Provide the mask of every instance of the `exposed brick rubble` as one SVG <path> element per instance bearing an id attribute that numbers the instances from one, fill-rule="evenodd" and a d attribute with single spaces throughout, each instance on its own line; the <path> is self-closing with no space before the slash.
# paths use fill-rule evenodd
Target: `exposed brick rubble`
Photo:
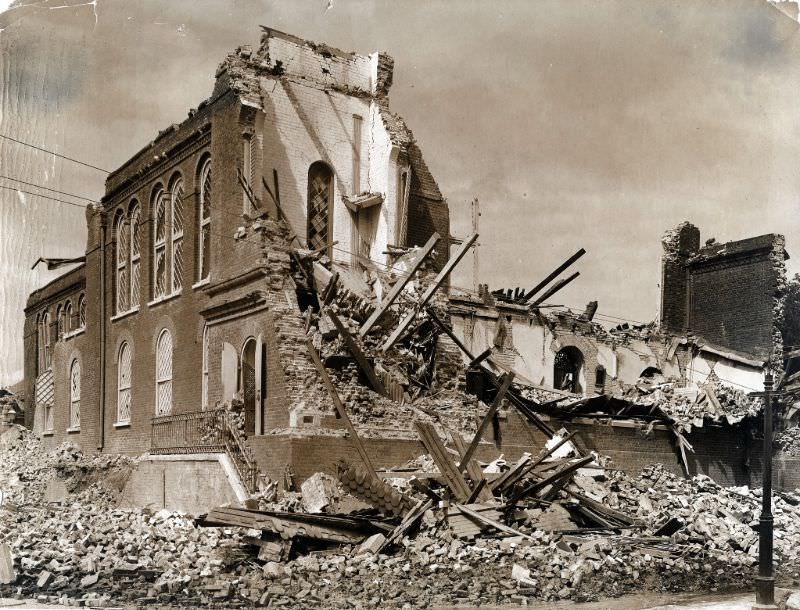
<path id="1" fill-rule="evenodd" d="M 38 601 L 101 606 L 135 603 L 139 607 L 155 604 L 307 607 L 428 607 L 439 603 L 480 605 L 538 600 L 592 600 L 636 590 L 687 591 L 731 587 L 753 578 L 758 545 L 755 531 L 760 508 L 759 493 L 745 488 L 721 488 L 704 475 L 685 481 L 656 466 L 646 468 L 638 478 L 629 478 L 598 457 L 603 467 L 577 474 L 567 488 L 591 497 L 602 505 L 629 515 L 643 529 L 603 534 L 562 533 L 560 529 L 578 529 L 577 505 L 564 496 L 560 500 L 561 514 L 520 505 L 517 526 L 520 536 L 482 535 L 472 540 L 458 537 L 441 509 L 427 510 L 417 532 L 409 532 L 394 549 L 375 553 L 375 545 L 340 545 L 282 562 L 257 560 L 251 532 L 241 528 L 200 528 L 181 514 L 115 508 L 115 493 L 104 477 L 76 483 L 76 472 L 96 474 L 126 466 L 118 460 L 87 458 L 68 446 L 50 455 L 42 451 L 35 436 L 16 427 L 2 439 L 5 459 L 0 466 L 0 485 L 6 497 L 0 509 L 0 544 L 9 544 L 17 577 L 12 585 L 0 585 L 0 594 L 36 597 Z M 776 528 L 784 534 L 774 542 L 779 578 L 796 576 L 800 546 L 800 496 L 783 493 L 775 499 Z M 48 481 L 59 476 L 70 490 L 63 498 L 48 502 L 44 492 Z M 414 466 L 425 467 L 429 460 L 419 459 Z"/>

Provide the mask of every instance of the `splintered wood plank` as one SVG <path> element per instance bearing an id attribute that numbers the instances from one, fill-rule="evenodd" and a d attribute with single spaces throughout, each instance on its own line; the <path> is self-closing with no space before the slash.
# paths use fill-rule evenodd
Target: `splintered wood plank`
<path id="1" fill-rule="evenodd" d="M 461 473 L 456 468 L 449 455 L 447 450 L 442 443 L 433 425 L 415 420 L 414 424 L 421 440 L 426 449 L 431 456 L 440 472 L 445 479 L 454 495 L 462 502 L 466 500 L 471 494 L 471 489 Z"/>
<path id="2" fill-rule="evenodd" d="M 482 513 L 474 510 L 464 505 L 455 504 L 454 506 L 460 510 L 464 514 L 489 525 L 500 531 L 516 536 L 520 536 L 527 539 L 533 540 L 533 538 L 515 529 L 505 525 L 498 521 L 489 517 Z"/>
<path id="3" fill-rule="evenodd" d="M 359 366 L 366 376 L 372 387 L 375 391 L 385 396 L 388 396 L 383 383 L 376 374 L 374 369 L 357 343 L 348 330 L 334 312 L 327 308 L 325 312 L 330 319 L 345 342 L 348 350 L 354 357 Z"/>
<path id="4" fill-rule="evenodd" d="M 530 300 L 535 294 L 570 266 L 587 252 L 582 248 L 574 254 L 551 273 L 532 289 L 529 291 L 522 297 L 521 301 L 526 302 Z"/>
<path id="5" fill-rule="evenodd" d="M 550 297 L 567 285 L 579 276 L 581 272 L 575 272 L 569 277 L 562 279 L 555 283 L 544 293 L 529 306 L 536 307 Z"/>
<path id="6" fill-rule="evenodd" d="M 440 238 L 439 233 L 434 233 L 427 242 L 420 253 L 418 258 L 411 267 L 406 275 L 397 280 L 394 286 L 384 301 L 374 311 L 361 328 L 359 332 L 360 336 L 364 337 L 380 319 L 383 314 L 390 308 L 407 284 L 414 276 L 417 271 L 436 245 Z"/>
<path id="7" fill-rule="evenodd" d="M 474 243 L 478 237 L 477 233 L 466 240 L 459 249 L 448 261 L 422 296 L 420 300 L 402 320 L 399 325 L 382 346 L 382 350 L 386 351 L 391 348 L 402 335 L 416 316 L 419 310 L 427 303 Z"/>
<path id="8" fill-rule="evenodd" d="M 491 502 L 494 498 L 480 467 L 474 459 L 470 459 L 466 464 L 466 471 L 469 478 L 475 486 L 473 489 L 467 502 L 468 504 L 476 501 L 485 502 Z M 461 436 L 458 432 L 452 431 L 450 433 L 453 443 L 462 463 L 464 463 L 464 458 L 467 448 Z"/>
<path id="9" fill-rule="evenodd" d="M 339 396 L 310 338 L 306 338 L 306 342 L 309 353 L 318 371 L 340 417 L 344 421 L 349 432 L 353 443 L 362 461 L 368 470 L 369 476 L 376 477 L 375 468 L 370 459 L 363 444 L 348 415 L 346 409 Z"/>

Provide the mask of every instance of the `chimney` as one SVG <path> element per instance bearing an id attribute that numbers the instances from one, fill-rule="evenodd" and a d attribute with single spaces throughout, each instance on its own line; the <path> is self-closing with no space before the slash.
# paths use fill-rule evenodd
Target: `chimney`
<path id="1" fill-rule="evenodd" d="M 683 333 L 687 330 L 688 316 L 688 302 L 689 292 L 687 271 L 686 267 L 687 261 L 699 251 L 700 243 L 700 232 L 698 228 L 689 222 L 683 222 L 673 229 L 666 232 L 662 239 L 662 244 L 664 251 L 662 258 L 661 303 L 660 325 L 663 330 L 675 333 Z"/>

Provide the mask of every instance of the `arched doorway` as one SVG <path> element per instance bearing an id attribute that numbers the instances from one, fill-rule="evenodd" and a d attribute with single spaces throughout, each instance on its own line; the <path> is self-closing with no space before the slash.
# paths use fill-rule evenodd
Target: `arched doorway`
<path id="1" fill-rule="evenodd" d="M 554 366 L 554 388 L 574 393 L 583 393 L 585 388 L 584 373 L 584 361 L 582 353 L 576 348 L 572 346 L 568 346 L 558 351 L 555 357 Z"/>
<path id="2" fill-rule="evenodd" d="M 257 344 L 256 339 L 251 337 L 246 340 L 242 349 L 241 361 L 240 386 L 244 405 L 245 423 L 245 431 L 247 435 L 253 435 L 256 431 L 256 362 Z"/>

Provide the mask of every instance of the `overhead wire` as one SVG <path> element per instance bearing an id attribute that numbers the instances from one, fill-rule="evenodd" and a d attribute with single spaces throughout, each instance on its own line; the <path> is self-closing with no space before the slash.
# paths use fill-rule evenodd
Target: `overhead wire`
<path id="1" fill-rule="evenodd" d="M 54 151 L 25 142 L 4 134 L 0 134 L 0 138 L 8 140 L 52 155 L 102 172 L 107 174 L 111 173 L 110 171 L 65 155 L 63 155 Z"/>
<path id="2" fill-rule="evenodd" d="M 10 180 L 25 185 L 42 189 L 59 194 L 76 198 L 77 199 L 81 199 L 88 202 L 99 204 L 99 201 L 82 196 L 49 187 L 35 183 L 28 182 L 20 179 L 7 176 L 0 174 L 0 179 Z"/>
<path id="3" fill-rule="evenodd" d="M 83 209 L 87 207 L 86 205 L 68 201 L 48 196 L 43 194 L 25 190 L 9 186 L 0 185 L 0 189 L 4 189 L 8 190 L 27 194 L 32 196 L 36 196 L 42 198 L 74 206 Z"/>

